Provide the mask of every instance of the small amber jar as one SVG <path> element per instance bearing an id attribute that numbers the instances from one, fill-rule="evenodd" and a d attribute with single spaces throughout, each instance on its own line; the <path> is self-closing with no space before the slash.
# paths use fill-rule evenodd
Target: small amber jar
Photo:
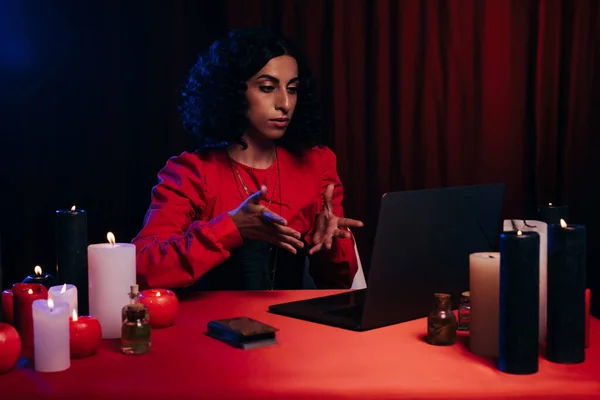
<path id="1" fill-rule="evenodd" d="M 457 324 L 456 317 L 453 312 L 451 306 L 451 295 L 446 293 L 434 293 L 434 306 L 431 312 L 429 313 L 427 323 L 427 342 L 433 345 L 451 345 L 455 343 L 456 339 Z"/>

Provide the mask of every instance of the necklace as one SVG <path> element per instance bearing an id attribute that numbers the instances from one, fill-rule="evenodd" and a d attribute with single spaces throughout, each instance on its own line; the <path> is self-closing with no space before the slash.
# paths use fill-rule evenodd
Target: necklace
<path id="1" fill-rule="evenodd" d="M 282 194 L 280 176 L 280 168 L 277 149 L 274 147 L 276 174 L 276 179 L 273 185 L 272 194 L 266 207 L 269 208 L 275 195 L 275 189 L 278 188 L 279 193 L 280 211 L 279 215 L 282 216 Z M 278 251 L 279 247 L 275 247 L 273 266 L 272 272 L 269 272 L 269 267 L 273 256 L 272 251 L 274 246 L 272 244 L 269 248 L 269 259 L 265 268 L 266 277 L 270 284 L 271 292 L 275 287 L 275 278 L 277 267 Z M 245 193 L 246 197 L 244 195 L 237 184 L 239 190 L 243 200 L 251 196 L 251 193 L 247 185 L 246 185 L 240 172 L 229 153 L 227 152 L 228 159 L 233 173 L 238 179 Z M 271 168 L 267 180 L 267 189 L 270 182 L 272 170 Z"/>
<path id="2" fill-rule="evenodd" d="M 227 153 L 228 157 L 232 170 L 236 173 L 240 183 L 247 197 L 251 197 L 251 193 L 248 187 L 245 183 L 241 175 L 239 170 L 235 164 L 231 156 Z M 275 156 L 276 165 L 277 173 L 277 178 L 279 178 L 279 165 L 276 147 L 274 150 Z M 275 193 L 275 189 L 277 185 L 277 181 L 276 181 L 273 188 L 272 193 L 267 208 L 270 206 Z M 269 187 L 272 172 L 272 168 L 271 168 L 268 176 L 266 185 L 268 189 Z M 242 197 L 244 199 L 243 194 Z"/>

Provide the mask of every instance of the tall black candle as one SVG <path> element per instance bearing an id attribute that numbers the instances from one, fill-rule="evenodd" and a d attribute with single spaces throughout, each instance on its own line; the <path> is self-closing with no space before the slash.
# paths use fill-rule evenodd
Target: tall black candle
<path id="1" fill-rule="evenodd" d="M 538 209 L 539 219 L 549 225 L 555 224 L 559 224 L 561 219 L 568 220 L 569 208 L 567 205 L 554 205 L 551 203 L 547 204 L 549 205 L 541 206 Z"/>
<path id="2" fill-rule="evenodd" d="M 87 214 L 85 210 L 77 210 L 74 205 L 70 210 L 56 210 L 56 243 L 57 257 L 58 279 L 60 283 L 67 283 L 75 285 L 78 291 L 78 303 L 79 315 L 88 315 L 89 309 L 87 254 L 88 239 L 87 236 Z"/>
<path id="3" fill-rule="evenodd" d="M 508 231 L 500 234 L 500 290 L 499 353 L 498 368 L 503 372 L 515 374 L 530 374 L 538 371 L 539 323 L 539 270 L 540 238 L 537 232 Z"/>
<path id="4" fill-rule="evenodd" d="M 578 225 L 553 225 L 548 227 L 548 269 L 547 334 L 546 359 L 554 362 L 568 364 L 584 362 L 585 358 L 585 319 L 586 261 L 586 230 L 584 226 Z"/>

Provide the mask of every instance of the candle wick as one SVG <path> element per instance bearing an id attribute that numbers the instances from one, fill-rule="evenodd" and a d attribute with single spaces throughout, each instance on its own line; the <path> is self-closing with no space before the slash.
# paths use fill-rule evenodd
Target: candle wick
<path id="1" fill-rule="evenodd" d="M 518 229 L 516 225 L 516 224 L 515 220 L 511 219 L 510 221 L 514 231 L 517 231 Z"/>

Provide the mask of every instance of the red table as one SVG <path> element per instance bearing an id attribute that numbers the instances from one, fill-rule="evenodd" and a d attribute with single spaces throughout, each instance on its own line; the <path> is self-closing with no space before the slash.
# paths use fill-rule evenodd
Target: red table
<path id="1" fill-rule="evenodd" d="M 200 293 L 189 299 L 182 299 L 179 315 L 174 327 L 152 331 L 152 348 L 149 354 L 129 357 L 118 352 L 118 340 L 104 341 L 97 355 L 86 359 L 73 360 L 70 369 L 64 372 L 47 374 L 37 373 L 28 364 L 20 364 L 15 370 L 0 376 L 0 399 L 144 399 L 206 398 L 239 399 L 349 399 L 462 399 L 489 398 L 557 399 L 600 399 L 600 321 L 591 318 L 591 346 L 586 351 L 586 362 L 576 365 L 553 364 L 541 357 L 538 374 L 525 376 L 509 375 L 498 371 L 493 361 L 472 355 L 465 346 L 466 337 L 462 336 L 455 346 L 435 347 L 423 342 L 427 322 L 423 319 L 365 332 L 354 332 L 270 314 L 266 310 L 270 304 L 330 294 L 339 291 L 275 291 L 271 292 L 218 292 Z M 209 320 L 235 316 L 249 316 L 279 328 L 278 345 L 251 350 L 239 350 L 204 335 Z"/>

